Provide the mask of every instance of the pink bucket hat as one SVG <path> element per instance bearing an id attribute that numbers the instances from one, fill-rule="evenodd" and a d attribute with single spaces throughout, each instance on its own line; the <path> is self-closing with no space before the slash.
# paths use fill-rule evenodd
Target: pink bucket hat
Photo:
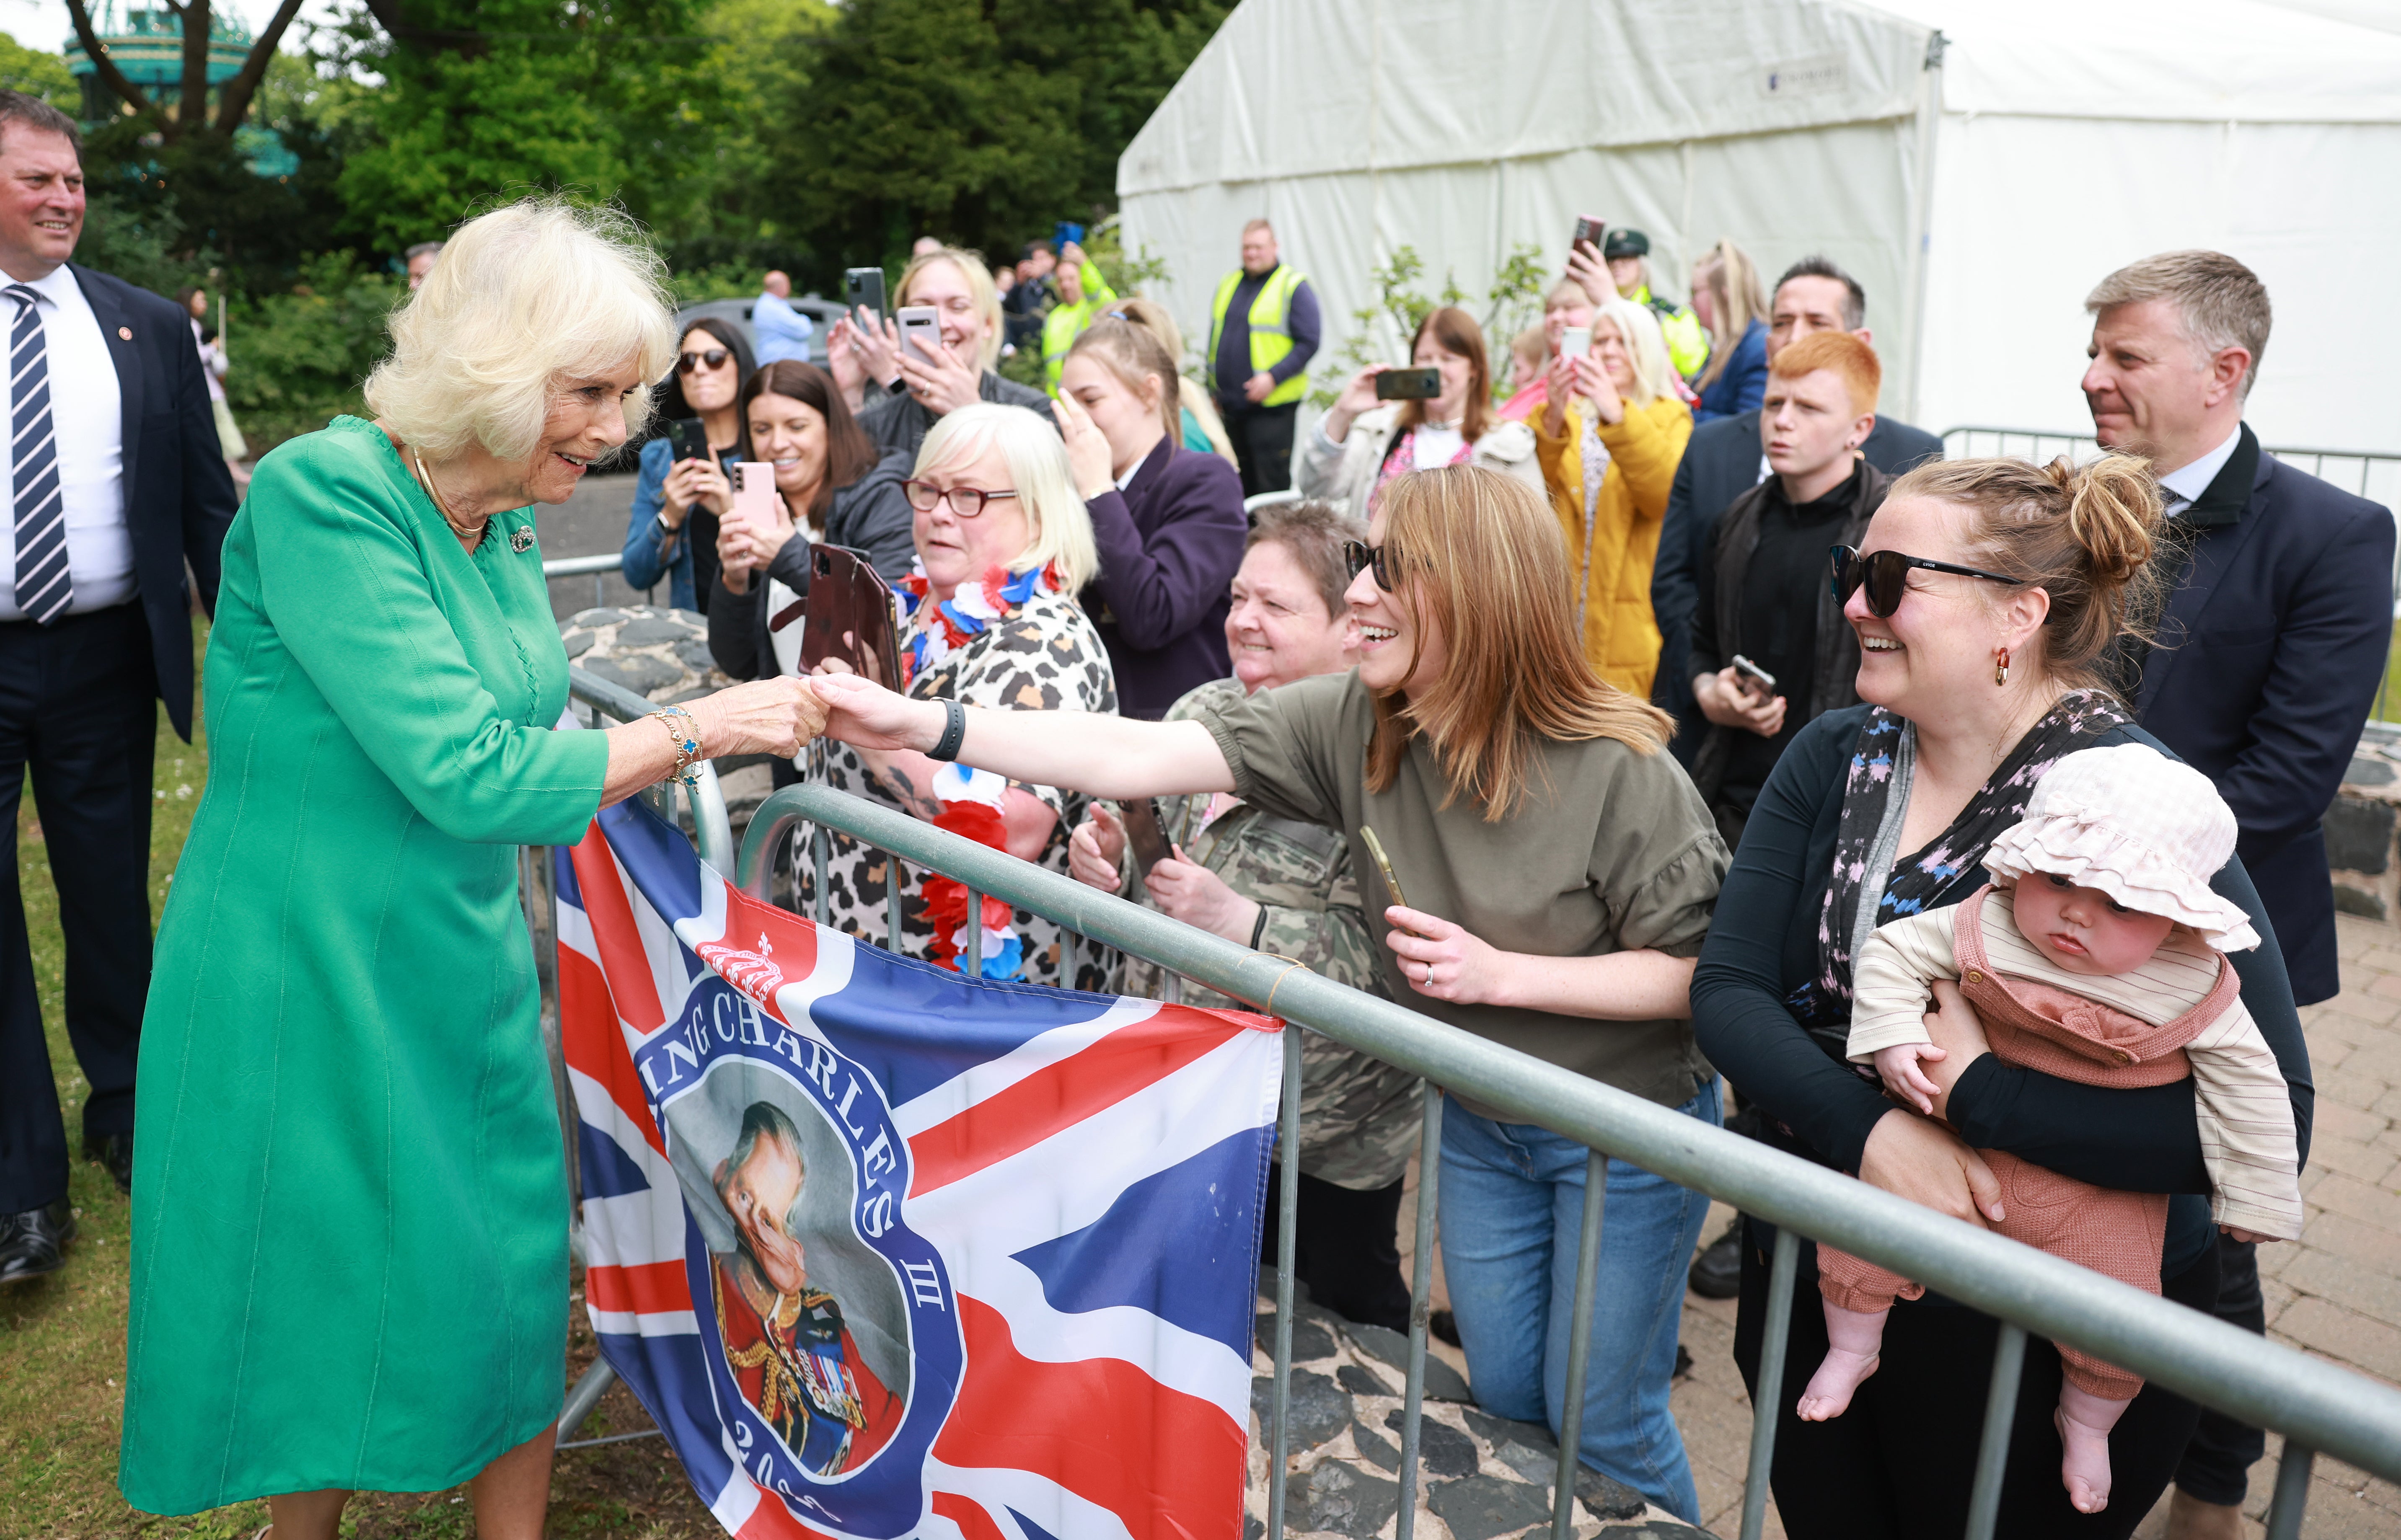
<path id="1" fill-rule="evenodd" d="M 2057 760 L 2037 782 L 2022 820 L 1995 838 L 1983 863 L 1997 879 L 2013 880 L 2037 871 L 2101 891 L 2129 908 L 2169 918 L 2191 928 L 2217 951 L 2257 948 L 2261 940 L 2242 909 L 2212 890 L 2209 880 L 2232 854 L 2238 834 L 2236 819 L 2205 775 L 2141 743 L 2080 750 Z"/>

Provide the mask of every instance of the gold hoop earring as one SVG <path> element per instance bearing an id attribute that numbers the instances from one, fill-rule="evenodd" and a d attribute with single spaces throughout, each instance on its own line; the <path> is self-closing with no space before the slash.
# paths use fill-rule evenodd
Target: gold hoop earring
<path id="1" fill-rule="evenodd" d="M 1996 687 L 2005 687 L 2008 681 L 2011 659 L 2010 650 L 2004 647 L 1997 649 L 1995 680 Z"/>

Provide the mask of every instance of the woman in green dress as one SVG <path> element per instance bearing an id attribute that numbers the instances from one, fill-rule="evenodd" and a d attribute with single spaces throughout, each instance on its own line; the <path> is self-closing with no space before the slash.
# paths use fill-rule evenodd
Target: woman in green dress
<path id="1" fill-rule="evenodd" d="M 529 504 L 564 502 L 587 467 L 638 426 L 675 341 L 653 258 L 623 219 L 530 199 L 469 223 L 392 325 L 395 350 L 366 385 L 376 422 L 344 417 L 265 457 L 226 546 L 226 577 L 203 675 L 212 770 L 162 924 L 139 1070 L 131 1306 L 120 1487 L 136 1508 L 173 1515 L 268 1495 L 275 1540 L 331 1540 L 350 1490 L 428 1491 L 469 1480 L 484 1540 L 537 1540 L 544 1520 L 554 1424 L 562 1400 L 569 1279 L 560 1128 L 539 1029 L 534 961 L 518 904 L 516 846 L 576 842 L 596 811 L 706 756 L 793 753 L 823 717 L 800 680 L 750 683 L 607 731 L 552 730 L 567 701 L 567 662 L 551 616 Z"/>

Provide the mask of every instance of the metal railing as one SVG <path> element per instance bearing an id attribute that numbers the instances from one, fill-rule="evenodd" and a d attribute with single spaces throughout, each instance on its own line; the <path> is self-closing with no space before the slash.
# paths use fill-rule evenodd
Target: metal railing
<path id="1" fill-rule="evenodd" d="M 542 1026 L 552 1066 L 572 1198 L 569 1221 L 570 1248 L 579 1261 L 583 1257 L 577 1111 L 567 1076 L 557 1012 L 556 888 L 547 848 L 527 847 L 521 853 L 520 886 L 535 947 L 537 974 L 542 997 Z M 713 764 L 705 761 L 695 767 L 695 780 L 681 797 L 700 858 L 720 870 L 731 870 L 735 859 L 728 811 Z M 570 664 L 570 707 L 589 727 L 637 720 L 656 708 L 656 702 Z M 604 1357 L 598 1359 L 568 1391 L 555 1436 L 558 1450 L 571 1450 L 660 1436 L 657 1428 L 576 1441 L 572 1437 L 618 1377 Z M 675 782 L 664 782 L 638 794 L 665 818 L 679 823 Z M 613 570 L 618 557 L 579 559 L 611 564 L 593 570 Z"/>
<path id="2" fill-rule="evenodd" d="M 623 553 L 617 552 L 586 556 L 546 559 L 542 565 L 545 579 L 591 574 L 594 581 L 594 607 L 599 607 L 605 603 L 604 578 L 606 574 L 623 570 Z"/>
<path id="3" fill-rule="evenodd" d="M 2270 446 L 2265 451 L 2279 460 L 2341 489 L 2393 510 L 2401 510 L 2401 453 Z M 2101 447 L 2090 433 L 1966 426 L 1948 429 L 1941 435 L 1946 459 L 1971 457 L 2019 457 L 2043 463 L 2062 454 L 2078 463 L 2098 456 Z M 2370 718 L 2380 723 L 2401 722 L 2401 679 L 2396 679 L 2394 653 L 2401 646 L 2388 649 L 2387 662 Z M 2396 549 L 2394 591 L 2396 644 L 2401 644 L 2401 549 Z"/>
<path id="4" fill-rule="evenodd" d="M 1801 1237 L 1827 1242 L 1900 1273 L 2001 1320 L 1983 1436 L 1969 1506 L 1967 1540 L 1990 1540 L 1997 1513 L 2010 1424 L 2029 1331 L 2083 1348 L 2185 1397 L 2286 1437 L 2268 1532 L 2272 1540 L 2298 1537 L 2312 1462 L 2321 1451 L 2388 1479 L 2401 1479 L 2401 1392 L 1764 1146 L 1308 972 L 912 818 L 818 785 L 778 790 L 753 814 L 734 875 L 736 885 L 763 901 L 774 852 L 803 821 L 811 824 L 821 924 L 830 829 L 863 842 L 892 858 L 884 940 L 899 936 L 899 861 L 964 882 L 970 915 L 986 893 L 1260 1008 L 1421 1076 L 1421 1148 L 1396 1540 L 1411 1540 L 1415 1518 L 1444 1088 L 1585 1145 L 1589 1151 L 1572 1332 L 1551 1526 L 1556 1540 L 1571 1534 L 1592 1302 L 1604 1222 L 1605 1158 L 1622 1159 L 1777 1226 L 1740 1536 L 1757 1540 L 1764 1519 Z M 1285 1522 L 1298 1160 L 1282 1162 L 1267 1540 L 1283 1540 Z M 1302 1068 L 1300 1033 L 1286 1032 L 1280 1129 L 1284 1151 L 1297 1149 Z M 981 965 L 967 947 L 968 976 Z"/>

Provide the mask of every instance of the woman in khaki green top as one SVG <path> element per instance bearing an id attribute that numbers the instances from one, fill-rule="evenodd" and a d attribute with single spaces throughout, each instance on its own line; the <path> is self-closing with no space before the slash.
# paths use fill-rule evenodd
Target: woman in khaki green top
<path id="1" fill-rule="evenodd" d="M 1346 599 L 1363 634 L 1360 666 L 1224 703 L 1194 721 L 1154 723 L 1070 714 L 972 712 L 899 698 L 854 677 L 819 677 L 832 735 L 866 746 L 916 748 L 1016 777 L 1115 797 L 1228 790 L 1266 813 L 1348 830 L 1356 870 L 1373 870 L 1355 831 L 1373 826 L 1416 906 L 1368 906 L 1392 995 L 1463 1029 L 1715 1124 L 1720 1092 L 1689 1029 L 1688 985 L 1728 856 L 1688 779 L 1665 753 L 1666 715 L 1600 681 L 1579 648 L 1561 533 L 1536 493 L 1493 471 L 1457 467 L 1403 475 L 1387 484 Z M 1560 1427 L 1585 1150 L 1535 1126 L 1501 1122 L 1456 1101 L 1445 1121 L 1440 1195 L 1445 1272 L 1478 1401 L 1495 1414 Z M 1685 1265 L 1706 1210 L 1706 1199 L 1612 1160 L 1580 1451 L 1585 1462 L 1694 1523 L 1698 1503 L 1667 1399 Z"/>

